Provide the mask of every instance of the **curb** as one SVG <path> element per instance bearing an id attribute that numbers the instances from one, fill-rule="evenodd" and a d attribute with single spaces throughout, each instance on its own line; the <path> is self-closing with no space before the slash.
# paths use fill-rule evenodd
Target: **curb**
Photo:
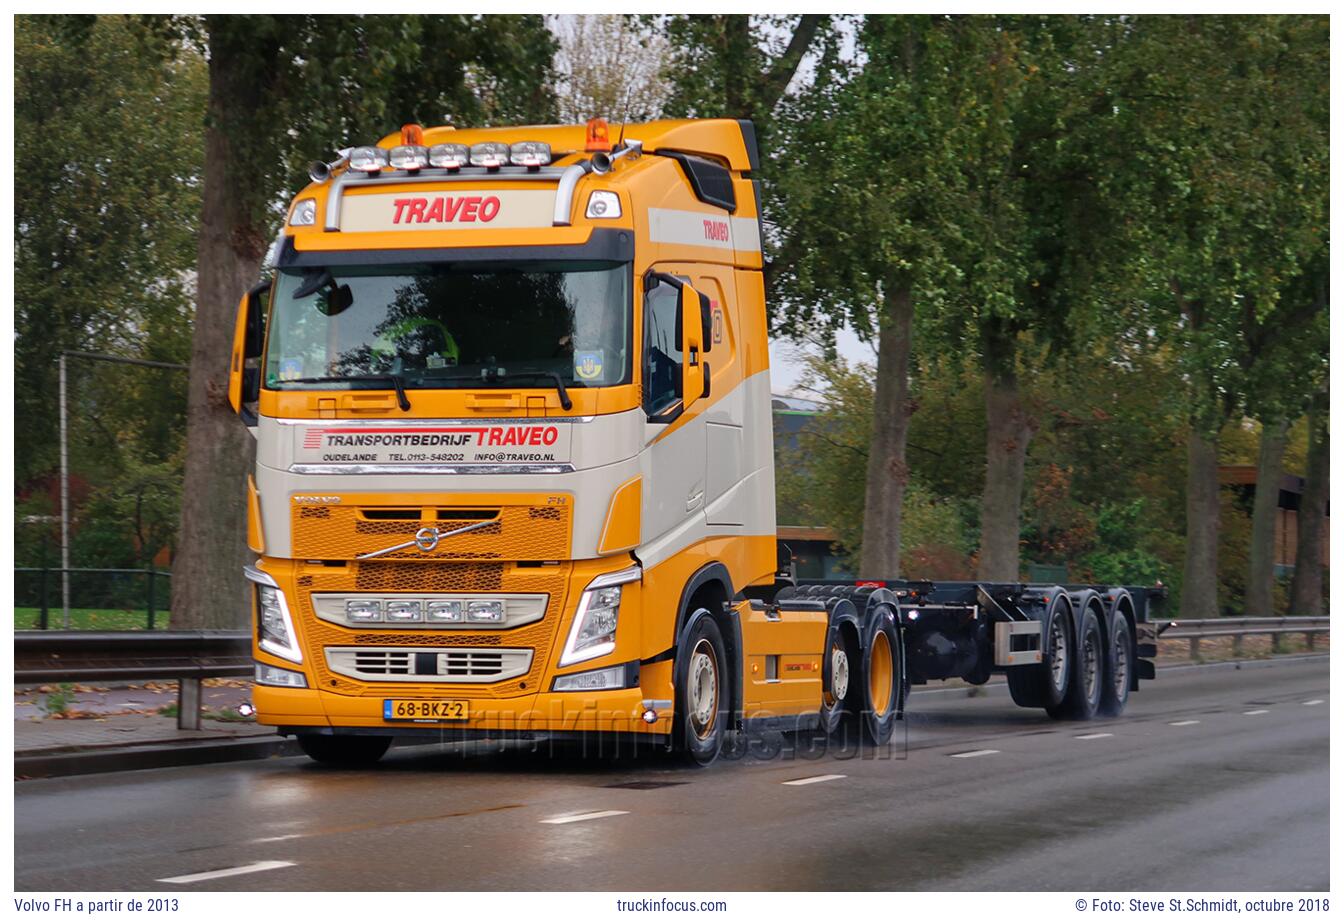
<path id="1" fill-rule="evenodd" d="M 289 756 L 301 753 L 296 741 L 276 735 L 224 740 L 186 741 L 134 745 L 109 749 L 92 748 L 80 749 L 48 749 L 16 754 L 14 761 L 15 779 L 51 778 L 76 775 L 264 759 L 279 756 Z"/>

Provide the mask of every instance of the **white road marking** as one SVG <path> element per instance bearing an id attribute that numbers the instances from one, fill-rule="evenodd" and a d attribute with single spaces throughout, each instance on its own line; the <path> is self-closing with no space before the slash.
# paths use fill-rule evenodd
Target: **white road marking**
<path id="1" fill-rule="evenodd" d="M 1103 733 L 1094 733 L 1075 736 L 1077 740 L 1091 740 L 1110 737 L 1113 737 L 1113 733 Z"/>
<path id="2" fill-rule="evenodd" d="M 287 840 L 300 838 L 304 836 L 303 834 L 293 833 L 295 834 L 286 834 L 277 836 L 257 838 L 250 842 L 254 844 L 274 842 L 278 842 Z"/>
<path id="3" fill-rule="evenodd" d="M 1321 699 L 1315 699 L 1306 701 L 1302 704 L 1305 706 L 1312 706 L 1321 704 L 1325 701 Z"/>
<path id="4" fill-rule="evenodd" d="M 838 774 L 826 774 L 782 782 L 781 785 L 798 786 L 807 785 L 846 778 L 846 775 Z"/>
<path id="5" fill-rule="evenodd" d="M 1252 710 L 1246 711 L 1242 714 L 1249 716 L 1263 714 L 1267 713 L 1269 711 L 1266 709 L 1256 709 Z"/>
<path id="6" fill-rule="evenodd" d="M 185 884 L 275 869 L 292 866 L 296 864 L 289 861 L 260 861 L 246 865 L 192 874 L 180 876 L 158 879 L 160 883 L 179 884 Z"/>
<path id="7" fill-rule="evenodd" d="M 608 810 L 569 815 L 565 815 L 544 819 L 538 823 L 547 824 L 554 824 L 558 825 L 623 815 L 630 813 L 628 811 Z"/>
<path id="8" fill-rule="evenodd" d="M 1171 722 L 1168 725 L 1178 727 L 1199 724 L 1199 720 L 1184 720 Z"/>
<path id="9" fill-rule="evenodd" d="M 948 755 L 955 758 L 971 758 L 1001 753 L 997 750 L 991 749 L 985 749 L 981 750 L 977 750 Z"/>

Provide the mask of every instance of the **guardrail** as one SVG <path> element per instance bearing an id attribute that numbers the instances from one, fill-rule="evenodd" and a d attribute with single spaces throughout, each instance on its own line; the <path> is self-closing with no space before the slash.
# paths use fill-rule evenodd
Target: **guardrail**
<path id="1" fill-rule="evenodd" d="M 15 634 L 14 682 L 19 683 L 71 682 L 114 679 L 139 680 L 177 679 L 178 683 L 178 728 L 200 729 L 201 682 L 204 678 L 251 676 L 254 672 L 251 634 L 244 631 L 199 631 L 143 632 L 41 631 Z"/>
<path id="2" fill-rule="evenodd" d="M 1201 639 L 1210 638 L 1233 637 L 1233 653 L 1240 653 L 1244 636 L 1268 635 L 1273 637 L 1276 650 L 1280 636 L 1291 634 L 1301 634 L 1305 636 L 1308 650 L 1315 650 L 1315 639 L 1318 634 L 1329 632 L 1330 617 L 1250 617 L 1171 621 L 1171 626 L 1160 634 L 1162 639 L 1189 641 L 1191 658 L 1197 656 Z"/>

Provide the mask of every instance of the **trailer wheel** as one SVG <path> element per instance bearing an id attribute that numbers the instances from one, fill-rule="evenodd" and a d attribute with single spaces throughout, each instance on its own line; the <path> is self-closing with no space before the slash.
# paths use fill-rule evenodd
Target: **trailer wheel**
<path id="1" fill-rule="evenodd" d="M 847 704 L 855 692 L 854 680 L 859 659 L 852 632 L 839 628 L 838 624 L 832 624 L 828 631 L 823 664 L 823 690 L 820 711 L 821 730 L 828 735 L 839 731 L 846 716 L 852 711 Z"/>
<path id="2" fill-rule="evenodd" d="M 1072 675 L 1073 651 L 1067 604 L 1055 601 L 1049 609 L 1042 630 L 1042 661 L 1039 665 L 1011 667 L 1007 669 L 1007 679 L 1012 699 L 1018 706 L 1026 708 L 1050 708 L 1059 706 L 1067 695 Z"/>
<path id="3" fill-rule="evenodd" d="M 1123 613 L 1116 611 L 1106 658 L 1107 666 L 1100 707 L 1102 715 L 1113 717 L 1122 714 L 1127 704 L 1130 688 L 1132 646 L 1129 623 Z"/>
<path id="4" fill-rule="evenodd" d="M 862 643 L 862 665 L 857 676 L 851 668 L 849 700 L 851 711 L 861 706 L 856 715 L 863 729 L 863 736 L 871 745 L 884 746 L 890 741 L 903 702 L 902 697 L 904 688 L 903 657 L 894 614 L 889 608 L 879 607 L 869 618 L 864 630 L 866 641 Z"/>
<path id="5" fill-rule="evenodd" d="M 676 714 L 674 724 L 674 748 L 683 759 L 698 766 L 707 766 L 718 757 L 723 745 L 728 718 L 728 686 L 724 669 L 726 658 L 720 629 L 712 617 L 702 610 L 691 629 L 677 663 L 676 700 Z"/>
<path id="6" fill-rule="evenodd" d="M 1088 609 L 1084 614 L 1081 626 L 1080 651 L 1065 700 L 1057 706 L 1047 707 L 1047 713 L 1053 718 L 1060 719 L 1089 720 L 1095 716 L 1099 708 L 1106 679 L 1106 650 L 1099 621 L 1094 610 Z"/>
<path id="7" fill-rule="evenodd" d="M 314 761 L 326 765 L 351 767 L 368 766 L 378 761 L 388 750 L 393 740 L 389 737 L 365 736 L 329 736 L 300 734 L 297 740 L 304 753 Z"/>

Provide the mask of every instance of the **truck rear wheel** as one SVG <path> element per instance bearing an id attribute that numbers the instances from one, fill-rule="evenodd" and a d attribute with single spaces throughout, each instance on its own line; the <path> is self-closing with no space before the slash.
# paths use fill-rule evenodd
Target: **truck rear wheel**
<path id="1" fill-rule="evenodd" d="M 1082 618 L 1080 650 L 1065 699 L 1057 706 L 1047 707 L 1047 713 L 1053 718 L 1060 719 L 1089 720 L 1095 716 L 1101 701 L 1106 672 L 1105 661 L 1105 647 L 1099 622 L 1095 610 L 1087 609 Z"/>
<path id="2" fill-rule="evenodd" d="M 894 614 L 889 608 L 882 607 L 874 611 L 864 628 L 865 640 L 862 644 L 862 665 L 857 674 L 851 669 L 849 698 L 851 711 L 856 713 L 866 741 L 875 746 L 883 746 L 890 742 L 901 707 L 904 688 L 903 657 Z"/>
<path id="3" fill-rule="evenodd" d="M 1069 688 L 1072 676 L 1073 647 L 1069 625 L 1069 612 L 1067 603 L 1056 600 L 1051 606 L 1042 625 L 1042 662 L 1037 665 L 1011 667 L 1007 669 L 1007 680 L 1013 701 L 1019 706 L 1026 708 L 1053 708 L 1062 704 Z"/>
<path id="4" fill-rule="evenodd" d="M 721 633 L 712 616 L 702 610 L 693 625 L 685 643 L 684 654 L 678 655 L 676 690 L 676 713 L 674 725 L 674 748 L 682 758 L 696 765 L 707 766 L 717 758 L 723 746 L 728 717 L 728 686 L 724 669 L 726 659 Z"/>
<path id="5" fill-rule="evenodd" d="M 1130 628 L 1127 620 L 1122 612 L 1116 611 L 1106 658 L 1106 672 L 1100 707 L 1102 715 L 1114 717 L 1122 714 L 1127 704 L 1130 688 L 1132 650 Z"/>
<path id="6" fill-rule="evenodd" d="M 314 761 L 328 765 L 353 767 L 373 765 L 389 750 L 392 740 L 388 737 L 362 736 L 298 735 L 298 742 L 304 753 Z"/>

